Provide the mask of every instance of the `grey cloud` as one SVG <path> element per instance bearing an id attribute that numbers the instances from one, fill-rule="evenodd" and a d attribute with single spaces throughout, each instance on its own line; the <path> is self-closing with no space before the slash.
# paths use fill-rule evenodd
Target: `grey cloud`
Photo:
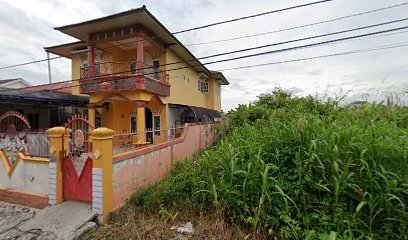
<path id="1" fill-rule="evenodd" d="M 306 73 L 310 76 L 318 76 L 322 74 L 324 72 L 320 69 L 315 69 L 317 70 L 313 70 Z"/>
<path id="2" fill-rule="evenodd" d="M 86 1 L 72 0 L 68 1 L 58 0 L 26 2 L 33 3 L 29 7 L 19 1 L 4 0 L 0 9 L 0 28 L 2 32 L 0 39 L 0 66 L 4 66 L 46 57 L 42 47 L 68 42 L 71 38 L 53 30 L 52 27 L 79 22 L 145 5 L 170 31 L 175 31 L 259 12 L 290 6 L 286 1 L 273 0 L 260 2 L 254 5 L 252 0 L 237 0 L 233 4 L 228 0 L 208 0 L 202 1 L 180 0 L 144 0 L 104 1 L 94 0 Z M 350 95 L 372 95 L 376 90 L 382 93 L 376 95 L 397 94 L 407 88 L 408 64 L 407 47 L 394 50 L 292 63 L 272 65 L 266 67 L 232 71 L 228 71 L 224 73 L 232 85 L 223 88 L 223 109 L 227 110 L 241 103 L 246 103 L 254 100 L 256 95 L 272 89 L 277 86 L 294 91 L 298 96 L 317 93 L 335 96 L 339 93 L 338 89 L 354 90 Z M 281 29 L 343 16 L 400 3 L 404 0 L 386 1 L 356 0 L 332 1 L 324 5 L 311 8 L 304 8 L 282 14 L 275 14 L 178 35 L 175 36 L 184 43 L 194 43 L 227 38 Z M 313 35 L 325 33 L 372 24 L 373 19 L 379 22 L 405 17 L 408 7 L 401 7 L 386 11 L 327 24 L 253 38 L 216 44 L 201 45 L 189 48 L 197 57 Z M 275 62 L 352 50 L 399 42 L 406 38 L 408 34 L 399 34 L 394 36 L 380 37 L 315 48 L 289 52 L 218 64 L 210 68 L 219 69 L 270 62 Z M 47 81 L 46 65 L 33 65 L 8 71 L 0 71 L 0 78 L 12 77 L 22 77 L 33 83 L 43 83 Z M 52 63 L 52 72 L 54 80 L 60 81 L 69 79 L 71 68 L 68 60 L 59 60 Z M 383 77 L 387 80 L 381 84 Z M 275 24 L 264 24 L 272 21 Z M 314 14 L 318 10 L 320 14 Z"/>

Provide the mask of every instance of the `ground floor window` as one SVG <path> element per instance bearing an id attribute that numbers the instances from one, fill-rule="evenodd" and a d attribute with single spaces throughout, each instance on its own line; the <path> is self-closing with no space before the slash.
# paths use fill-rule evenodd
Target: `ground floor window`
<path id="1" fill-rule="evenodd" d="M 102 127 L 102 120 L 101 116 L 96 116 L 95 119 L 95 128 L 99 128 Z"/>
<path id="2" fill-rule="evenodd" d="M 161 134 L 161 116 L 155 116 L 153 117 L 154 131 L 154 135 L 156 136 L 160 136 Z"/>
<path id="3" fill-rule="evenodd" d="M 130 125 L 131 133 L 136 133 L 137 131 L 137 117 L 135 116 L 131 116 L 130 121 Z"/>

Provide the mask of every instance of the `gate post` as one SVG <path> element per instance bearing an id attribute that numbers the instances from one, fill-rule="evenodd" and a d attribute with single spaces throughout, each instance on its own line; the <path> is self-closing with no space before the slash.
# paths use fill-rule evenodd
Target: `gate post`
<path id="1" fill-rule="evenodd" d="M 62 184 L 62 158 L 64 146 L 63 145 L 63 136 L 65 132 L 65 127 L 55 127 L 47 130 L 49 138 L 50 152 L 49 175 L 49 181 L 48 185 L 49 191 L 49 197 L 48 195 L 50 205 L 54 205 L 63 201 Z"/>
<path id="2" fill-rule="evenodd" d="M 103 222 L 109 221 L 109 214 L 113 209 L 113 199 L 112 195 L 113 191 L 112 184 L 112 151 L 113 139 L 114 131 L 110 129 L 106 128 L 97 128 L 99 129 L 92 130 L 91 133 L 93 144 L 93 155 L 94 157 L 92 173 L 92 194 L 93 198 L 92 203 L 92 207 L 93 211 L 103 216 Z"/>

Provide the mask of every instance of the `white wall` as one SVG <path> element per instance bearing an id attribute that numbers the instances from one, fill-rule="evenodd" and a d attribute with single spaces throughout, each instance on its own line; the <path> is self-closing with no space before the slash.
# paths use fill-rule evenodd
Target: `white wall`
<path id="1" fill-rule="evenodd" d="M 49 173 L 48 164 L 42 164 L 20 160 L 11 176 L 9 176 L 5 169 L 2 158 L 0 160 L 0 188 L 4 188 L 6 189 L 32 193 L 44 195 L 48 195 L 48 177 Z"/>
<path id="2" fill-rule="evenodd" d="M 180 109 L 176 108 L 171 108 L 167 106 L 167 128 L 177 127 L 175 125 L 175 121 L 178 120 L 179 120 L 180 112 L 181 114 Z"/>

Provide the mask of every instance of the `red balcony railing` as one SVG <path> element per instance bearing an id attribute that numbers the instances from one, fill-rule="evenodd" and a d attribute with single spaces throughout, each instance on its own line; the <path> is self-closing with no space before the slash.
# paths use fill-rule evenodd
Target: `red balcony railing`
<path id="1" fill-rule="evenodd" d="M 135 90 L 137 89 L 144 90 L 163 95 L 169 96 L 170 93 L 169 76 L 163 72 L 158 68 L 142 63 L 134 61 L 135 62 L 112 62 L 96 63 L 94 66 L 94 73 L 92 77 L 89 77 L 89 67 L 81 67 L 80 72 L 81 77 L 80 88 L 80 92 L 85 94 L 94 92 L 120 90 Z M 140 65 L 144 66 L 139 72 L 137 68 Z"/>

